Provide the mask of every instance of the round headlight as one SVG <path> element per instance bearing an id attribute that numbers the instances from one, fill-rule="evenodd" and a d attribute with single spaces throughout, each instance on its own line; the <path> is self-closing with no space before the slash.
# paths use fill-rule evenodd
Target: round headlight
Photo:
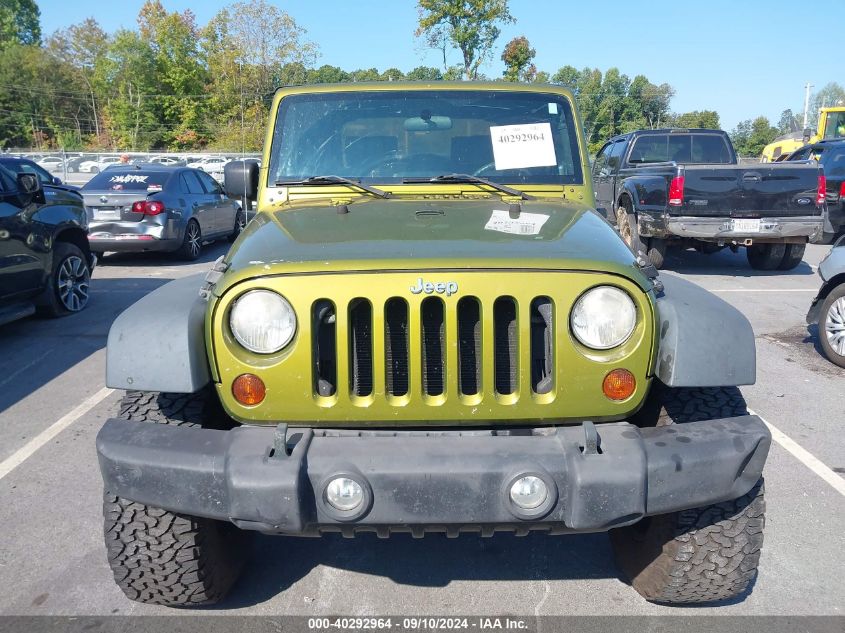
<path id="1" fill-rule="evenodd" d="M 230 312 L 230 324 L 231 330 L 237 341 L 245 348 L 255 353 L 266 354 L 277 352 L 290 343 L 296 330 L 296 317 L 293 309 L 286 299 L 274 292 L 263 290 L 254 290 L 246 293 L 237 299 Z"/>
<path id="2" fill-rule="evenodd" d="M 632 299 L 624 290 L 610 286 L 598 286 L 584 293 L 576 302 L 571 313 L 570 320 L 572 332 L 581 343 L 589 348 L 602 350 L 617 347 L 626 341 L 632 334 L 636 323 L 636 308 Z"/>

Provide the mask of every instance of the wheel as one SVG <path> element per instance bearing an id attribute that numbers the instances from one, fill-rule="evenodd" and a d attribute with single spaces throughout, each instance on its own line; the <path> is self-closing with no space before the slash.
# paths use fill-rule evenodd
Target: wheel
<path id="1" fill-rule="evenodd" d="M 845 284 L 841 284 L 830 292 L 822 305 L 818 327 L 820 344 L 827 358 L 835 364 L 841 367 L 845 367 Z"/>
<path id="2" fill-rule="evenodd" d="M 90 269 L 87 257 L 83 253 L 75 244 L 64 242 L 55 242 L 53 250 L 53 262 L 48 284 L 38 305 L 47 316 L 59 317 L 78 312 L 87 306 L 89 299 Z"/>
<path id="3" fill-rule="evenodd" d="M 182 243 L 179 249 L 179 253 L 182 258 L 189 261 L 195 260 L 200 256 L 202 248 L 202 242 L 201 231 L 198 223 L 193 219 L 188 222 L 186 227 Z"/>
<path id="4" fill-rule="evenodd" d="M 647 240 L 646 257 L 651 264 L 657 269 L 661 269 L 664 264 L 667 245 L 666 240 L 659 238 L 650 238 Z"/>
<path id="5" fill-rule="evenodd" d="M 239 575 L 248 551 L 249 539 L 247 534 L 230 523 L 175 513 L 131 501 L 117 496 L 106 490 L 104 494 L 104 536 L 108 560 L 116 582 L 128 598 L 139 602 L 175 606 L 189 606 L 215 603 L 224 597 Z M 194 394 L 179 394 L 128 392 L 120 404 L 120 416 L 132 423 L 155 423 L 185 426 L 218 426 L 224 423 L 216 396 L 210 389 Z"/>
<path id="6" fill-rule="evenodd" d="M 726 600 L 743 594 L 757 575 L 765 521 L 764 485 L 762 478 L 748 493 L 739 498 L 699 508 L 645 518 L 632 526 L 611 530 L 610 535 L 618 565 L 638 592 L 649 601 L 672 604 L 703 603 Z M 646 405 L 635 417 L 634 422 L 642 426 L 658 426 L 747 414 L 745 402 L 737 388 L 667 388 L 657 385 Z"/>
<path id="7" fill-rule="evenodd" d="M 791 270 L 798 266 L 801 262 L 805 253 L 806 248 L 806 244 L 786 244 L 784 255 L 777 268 L 779 270 Z"/>
<path id="8" fill-rule="evenodd" d="M 99 172 L 99 168 L 97 167 L 92 167 L 89 169 L 89 173 L 96 174 L 100 173 Z"/>
<path id="9" fill-rule="evenodd" d="M 784 257 L 786 250 L 786 244 L 778 243 L 770 243 L 768 244 L 756 244 L 746 247 L 746 254 L 748 261 L 752 268 L 759 270 L 773 270 L 777 269 Z"/>
<path id="10" fill-rule="evenodd" d="M 617 229 L 623 240 L 635 254 L 640 255 L 644 249 L 640 240 L 635 214 L 631 213 L 625 204 L 619 206 L 616 212 Z"/>
<path id="11" fill-rule="evenodd" d="M 228 242 L 234 242 L 240 234 L 244 229 L 246 225 L 246 218 L 245 214 L 242 210 L 238 210 L 236 214 L 234 228 L 232 233 L 228 237 Z"/>

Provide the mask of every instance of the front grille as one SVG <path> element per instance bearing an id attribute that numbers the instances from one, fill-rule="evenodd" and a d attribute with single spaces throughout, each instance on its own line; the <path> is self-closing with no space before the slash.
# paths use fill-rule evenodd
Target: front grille
<path id="1" fill-rule="evenodd" d="M 392 297 L 378 305 L 365 298 L 356 298 L 337 308 L 327 299 L 316 300 L 312 307 L 312 349 L 315 395 L 334 396 L 338 389 L 338 380 L 345 385 L 351 397 L 368 397 L 383 394 L 389 397 L 404 397 L 415 393 L 427 397 L 448 397 L 449 393 L 467 397 L 480 397 L 486 389 L 504 397 L 531 391 L 538 396 L 554 392 L 556 367 L 554 305 L 550 297 L 540 296 L 527 301 L 509 296 L 498 297 L 486 303 L 478 297 L 468 296 L 448 306 L 442 298 L 430 296 L 410 305 L 404 298 Z M 485 370 L 492 374 L 485 379 Z"/>

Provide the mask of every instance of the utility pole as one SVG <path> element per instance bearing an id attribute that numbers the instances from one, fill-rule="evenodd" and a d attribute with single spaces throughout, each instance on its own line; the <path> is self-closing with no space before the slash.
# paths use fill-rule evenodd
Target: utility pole
<path id="1" fill-rule="evenodd" d="M 809 102 L 810 96 L 810 90 L 815 86 L 807 82 L 805 86 L 804 116 L 803 119 L 803 129 L 806 129 L 808 126 Z"/>

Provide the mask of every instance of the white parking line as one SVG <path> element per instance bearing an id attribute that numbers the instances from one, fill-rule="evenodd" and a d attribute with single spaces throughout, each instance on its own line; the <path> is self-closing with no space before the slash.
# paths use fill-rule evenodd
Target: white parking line
<path id="1" fill-rule="evenodd" d="M 749 413 L 756 415 L 764 422 L 769 429 L 773 438 L 779 445 L 790 453 L 809 469 L 833 487 L 836 491 L 845 497 L 845 480 L 817 458 L 761 416 L 748 408 Z"/>
<path id="2" fill-rule="evenodd" d="M 0 464 L 0 479 L 2 479 L 47 443 L 93 408 L 111 394 L 115 390 L 104 387 L 76 407 L 33 438 Z"/>

